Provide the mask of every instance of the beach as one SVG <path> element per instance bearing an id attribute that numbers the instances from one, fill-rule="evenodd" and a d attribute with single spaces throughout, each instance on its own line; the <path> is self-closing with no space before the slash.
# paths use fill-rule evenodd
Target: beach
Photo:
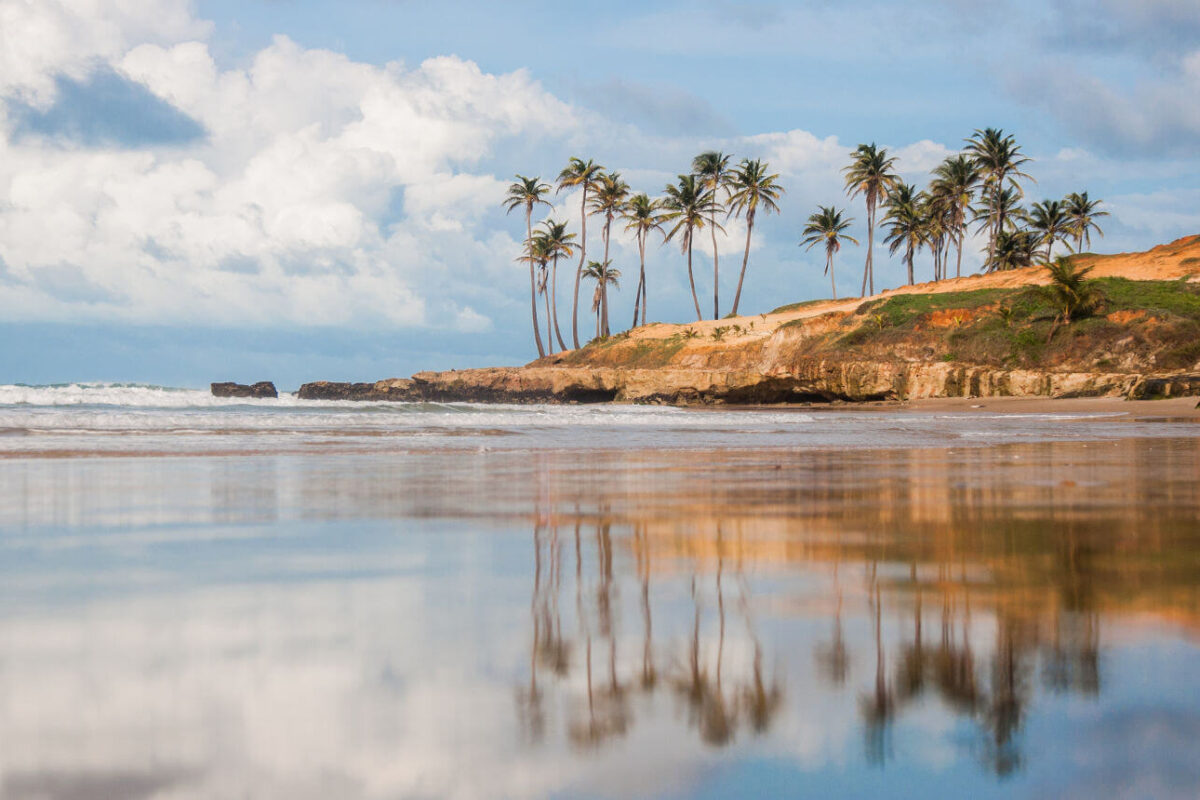
<path id="1" fill-rule="evenodd" d="M 1194 754 L 1200 662 L 1200 428 L 1185 401 L 946 401 L 820 409 L 688 409 L 624 406 L 494 406 L 217 400 L 197 391 L 94 385 L 0 390 L 0 545 L 5 549 L 0 595 L 0 782 L 4 796 L 341 797 L 715 797 L 733 794 L 903 797 L 1194 796 L 1200 785 Z"/>

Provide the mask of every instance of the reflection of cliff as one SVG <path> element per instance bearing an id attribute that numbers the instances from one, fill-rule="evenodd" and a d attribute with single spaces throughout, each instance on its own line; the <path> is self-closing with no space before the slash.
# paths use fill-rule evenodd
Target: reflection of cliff
<path id="1" fill-rule="evenodd" d="M 779 675 L 793 658 L 809 659 L 827 692 L 854 690 L 869 759 L 885 762 L 892 754 L 890 731 L 910 710 L 927 701 L 972 722 L 979 736 L 974 750 L 997 775 L 1021 768 L 1021 730 L 1040 693 L 1070 692 L 1087 698 L 1103 691 L 1100 617 L 1128 612 L 1154 614 L 1195 627 L 1200 616 L 1194 488 L 1145 482 L 1137 463 L 1123 465 L 1123 481 L 1112 480 L 1102 459 L 1083 469 L 1057 463 L 1080 446 L 1041 445 L 1008 449 L 1012 473 L 1001 458 L 990 483 L 981 472 L 985 458 L 997 464 L 997 452 L 927 453 L 804 454 L 805 463 L 750 468 L 726 485 L 692 482 L 683 465 L 665 473 L 679 490 L 672 495 L 652 486 L 660 504 L 641 513 L 635 492 L 564 492 L 549 486 L 548 497 L 571 497 L 571 510 L 549 500 L 536 533 L 531 668 L 543 688 L 549 679 L 569 707 L 568 739 L 589 749 L 624 734 L 638 722 L 642 700 L 667 688 L 688 727 L 705 743 L 721 747 L 743 734 L 769 730 L 785 699 Z M 759 625 L 766 612 L 784 619 L 826 617 L 825 633 L 806 639 L 807 653 L 783 652 Z M 574 595 L 574 620 L 562 624 L 563 595 Z M 564 558 L 575 565 L 573 586 L 557 566 Z M 636 618 L 642 641 L 636 648 L 625 635 Z M 622 598 L 635 598 L 637 616 L 621 614 Z M 1117 460 L 1140 449 L 1108 444 Z M 1162 498 L 1152 509 L 1133 501 L 1146 495 Z M 856 469 L 874 478 L 857 482 L 849 475 Z M 1197 454 L 1187 452 L 1178 462 L 1192 465 Z M 1170 447 L 1154 456 L 1171 461 Z"/>

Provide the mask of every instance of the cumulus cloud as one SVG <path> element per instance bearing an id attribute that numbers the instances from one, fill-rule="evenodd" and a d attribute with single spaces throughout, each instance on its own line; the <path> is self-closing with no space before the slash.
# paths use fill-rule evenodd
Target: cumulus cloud
<path id="1" fill-rule="evenodd" d="M 522 71 L 494 76 L 463 59 L 439 56 L 411 68 L 395 63 L 380 67 L 354 62 L 341 54 L 304 48 L 279 36 L 243 69 L 220 70 L 203 40 L 171 41 L 206 29 L 186 16 L 186 3 L 139 0 L 110 13 L 106 4 L 4 6 L 6 16 L 47 42 L 64 42 L 33 69 L 11 76 L 4 87 L 11 107 L 51 107 L 66 75 L 87 81 L 99 71 L 127 82 L 205 131 L 203 139 L 180 146 L 115 147 L 51 123 L 18 128 L 9 112 L 0 176 L 7 191 L 0 209 L 0 255 L 8 266 L 0 301 L 9 319 L 122 319 L 146 322 L 228 322 L 252 319 L 277 324 L 448 324 L 480 331 L 490 323 L 479 313 L 451 298 L 454 272 L 471 264 L 439 259 L 438 233 L 454 232 L 474 243 L 447 255 L 479 261 L 491 256 L 480 244 L 491 235 L 479 225 L 486 209 L 500 200 L 503 184 L 492 176 L 470 172 L 500 140 L 534 132 L 547 138 L 565 134 L 573 127 L 573 112 Z M 100 32 L 84 37 L 76 28 L 92 22 Z M 160 19 L 156 26 L 130 22 L 131 16 Z M 397 194 L 404 197 L 401 216 L 392 208 Z"/>

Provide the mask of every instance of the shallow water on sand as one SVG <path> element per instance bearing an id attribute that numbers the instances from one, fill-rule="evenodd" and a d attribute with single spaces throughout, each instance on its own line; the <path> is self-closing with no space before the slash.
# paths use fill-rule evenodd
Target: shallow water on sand
<path id="1" fill-rule="evenodd" d="M 1193 426 L 1074 416 L 979 418 L 895 412 L 681 412 L 671 409 L 422 409 L 261 408 L 37 403 L 0 405 L 4 425 L 25 430 L 0 439 L 0 618 L 0 797 L 824 797 L 1197 797 L 1200 785 L 1200 440 Z M 405 418 L 368 429 L 438 428 L 437 414 L 488 415 L 465 434 L 424 438 L 329 433 L 362 418 Z M 166 416 L 193 415 L 184 433 Z"/>

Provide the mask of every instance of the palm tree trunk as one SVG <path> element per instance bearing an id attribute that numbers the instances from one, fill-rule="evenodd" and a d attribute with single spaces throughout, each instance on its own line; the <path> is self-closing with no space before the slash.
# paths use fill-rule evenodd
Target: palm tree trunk
<path id="1" fill-rule="evenodd" d="M 645 273 L 644 260 L 644 241 L 645 231 L 638 231 L 638 242 L 640 261 L 639 281 L 635 295 L 635 303 L 633 319 L 631 328 L 636 328 L 638 325 L 638 318 L 642 303 L 642 295 L 644 288 Z"/>
<path id="2" fill-rule="evenodd" d="M 537 314 L 534 266 L 532 255 L 532 241 L 531 220 L 532 206 L 527 206 L 527 236 L 526 243 L 529 259 L 529 271 L 531 291 L 531 302 L 532 318 L 536 344 L 539 358 L 545 357 L 545 350 L 540 333 L 540 328 Z"/>
<path id="3" fill-rule="evenodd" d="M 578 322 L 579 289 L 586 256 L 586 218 L 587 185 L 585 182 L 581 203 L 581 235 L 580 258 L 575 279 L 572 318 L 573 349 L 579 349 Z"/>
<path id="4" fill-rule="evenodd" d="M 608 307 L 607 288 L 608 282 L 607 278 L 600 283 L 601 289 L 601 301 L 602 327 L 603 335 L 607 336 L 611 335 L 608 317 Z M 609 266 L 610 236 L 611 231 L 612 211 L 607 214 L 603 233 L 604 245 L 604 266 L 606 277 Z"/>
<path id="5" fill-rule="evenodd" d="M 957 256 L 956 277 L 961 277 L 961 271 L 962 255 L 965 232 L 960 226 L 957 239 Z"/>
<path id="6" fill-rule="evenodd" d="M 743 259 L 732 312 L 735 317 L 738 311 L 745 273 L 748 261 L 748 257 L 751 241 L 751 237 L 754 220 L 754 211 L 752 210 L 747 213 L 747 233 Z"/>
<path id="7" fill-rule="evenodd" d="M 697 315 L 697 321 L 702 321 L 703 319 L 699 304 L 695 286 L 692 264 L 692 235 L 690 232 L 688 236 L 687 255 L 687 260 L 689 281 L 692 294 Z"/>
<path id="8" fill-rule="evenodd" d="M 914 251 L 911 242 L 907 245 L 906 259 L 908 282 L 910 286 L 915 283 L 914 268 Z"/>
<path id="9" fill-rule="evenodd" d="M 719 262 L 716 236 L 715 213 L 710 214 L 710 227 L 711 237 L 714 253 L 714 320 L 719 319 Z"/>
<path id="10" fill-rule="evenodd" d="M 870 282 L 871 295 L 874 295 L 873 278 L 873 240 L 875 204 L 873 196 L 867 195 L 868 244 L 864 272 L 862 288 L 859 294 L 863 297 L 867 296 L 868 279 Z"/>
<path id="11" fill-rule="evenodd" d="M 556 284 L 557 262 L 559 257 L 556 251 L 553 261 L 550 290 L 551 292 L 551 303 L 553 324 L 560 351 L 566 351 L 566 347 L 561 333 L 557 316 L 557 299 Z"/>
<path id="12" fill-rule="evenodd" d="M 548 353 L 553 355 L 554 340 L 552 334 L 552 318 L 550 302 L 550 286 L 547 284 L 544 292 L 546 311 L 547 335 L 546 340 Z"/>
<path id="13" fill-rule="evenodd" d="M 827 247 L 827 271 L 829 272 L 831 280 L 832 297 L 835 301 L 837 299 L 836 286 L 833 264 L 833 250 Z"/>

